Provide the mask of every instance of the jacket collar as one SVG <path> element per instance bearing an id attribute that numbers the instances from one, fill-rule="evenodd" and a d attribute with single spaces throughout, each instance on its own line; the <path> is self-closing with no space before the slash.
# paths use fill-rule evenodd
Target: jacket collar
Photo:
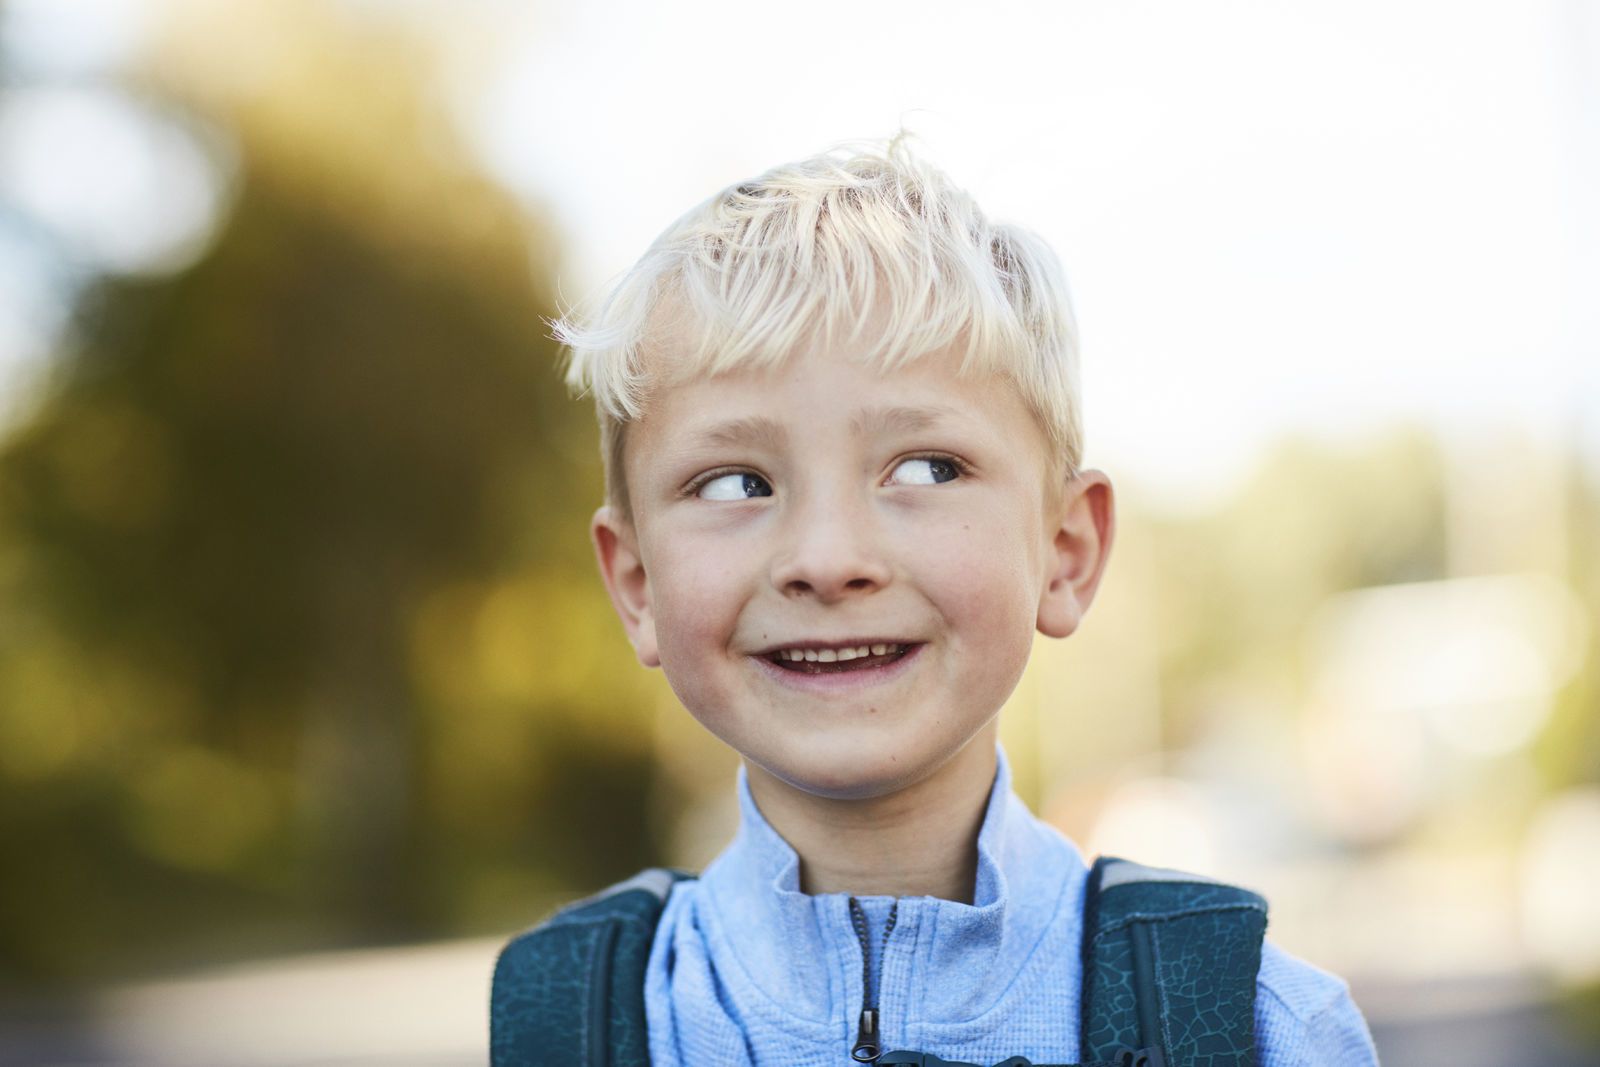
<path id="1" fill-rule="evenodd" d="M 903 999 L 922 1018 L 956 1021 L 973 1018 L 994 1005 L 1065 904 L 1071 903 L 1073 923 L 1086 869 L 1078 850 L 1054 829 L 1037 820 L 1012 790 L 1010 768 L 1003 749 L 998 750 L 997 770 L 978 836 L 974 901 L 970 904 L 923 896 L 899 898 L 895 931 L 881 966 L 884 1002 Z M 718 965 L 741 967 L 751 984 L 788 1011 L 820 1022 L 859 1008 L 861 953 L 845 893 L 807 894 L 800 891 L 799 857 L 760 812 L 751 794 L 745 769 L 738 772 L 740 827 L 732 842 L 700 878 L 712 906 L 702 918 Z M 874 957 L 891 897 L 858 897 L 871 920 Z"/>

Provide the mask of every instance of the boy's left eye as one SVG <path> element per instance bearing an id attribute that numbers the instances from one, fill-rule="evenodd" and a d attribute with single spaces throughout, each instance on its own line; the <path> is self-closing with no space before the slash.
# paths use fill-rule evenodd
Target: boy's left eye
<path id="1" fill-rule="evenodd" d="M 947 482 L 959 477 L 960 472 L 953 461 L 936 458 L 924 457 L 905 460 L 898 464 L 892 473 L 890 481 L 897 484 L 934 484 Z"/>

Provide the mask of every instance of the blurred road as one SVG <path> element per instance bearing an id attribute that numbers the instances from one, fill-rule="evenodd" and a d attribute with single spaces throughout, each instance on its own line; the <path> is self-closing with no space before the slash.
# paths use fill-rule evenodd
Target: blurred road
<path id="1" fill-rule="evenodd" d="M 493 963 L 500 939 L 336 953 L 236 966 L 187 977 L 126 987 L 74 1008 L 0 1009 L 0 1064 L 33 1067 L 323 1067 L 384 1064 L 399 1067 L 480 1067 L 487 1062 L 488 1000 Z"/>
<path id="2" fill-rule="evenodd" d="M 1508 974 L 1405 984 L 1355 981 L 1351 989 L 1368 1017 L 1381 1060 L 1386 1067 L 1600 1067 L 1600 1045 L 1585 1041 L 1553 1005 L 1550 992 L 1529 976 Z"/>
<path id="3" fill-rule="evenodd" d="M 498 938 L 426 946 L 330 954 L 232 967 L 183 978 L 128 986 L 81 1005 L 0 1006 L 0 1065 L 7 1067 L 385 1067 L 481 1067 L 487 1060 L 487 1008 L 490 977 Z M 1503 1067 L 1531 1063 L 1545 1067 L 1598 1067 L 1600 1048 L 1585 1045 L 1559 1020 L 1540 984 L 1527 976 L 1503 975 L 1424 982 L 1353 982 L 1356 997 L 1368 1017 L 1386 1067 Z"/>

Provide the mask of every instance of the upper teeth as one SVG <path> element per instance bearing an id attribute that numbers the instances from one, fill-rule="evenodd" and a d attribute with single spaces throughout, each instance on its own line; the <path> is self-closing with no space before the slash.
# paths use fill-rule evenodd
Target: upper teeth
<path id="1" fill-rule="evenodd" d="M 903 652 L 905 645 L 882 643 L 849 647 L 823 649 L 784 649 L 774 653 L 778 658 L 791 661 L 802 661 L 825 662 L 846 661 L 870 655 L 882 655 L 892 652 Z"/>

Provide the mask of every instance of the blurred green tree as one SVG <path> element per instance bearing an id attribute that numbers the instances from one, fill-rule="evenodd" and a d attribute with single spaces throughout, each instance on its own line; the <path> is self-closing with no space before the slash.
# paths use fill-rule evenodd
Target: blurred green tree
<path id="1" fill-rule="evenodd" d="M 1209 682 L 1223 676 L 1249 678 L 1267 690 L 1291 694 L 1302 691 L 1300 644 L 1304 622 L 1324 599 L 1337 592 L 1369 586 L 1447 578 L 1443 460 L 1429 430 L 1400 425 L 1353 448 L 1337 448 L 1306 438 L 1286 437 L 1264 453 L 1255 473 L 1214 513 L 1192 518 L 1150 520 L 1161 597 L 1163 690 L 1172 695 L 1165 709 L 1177 740 L 1190 728 L 1191 695 L 1203 695 Z"/>
<path id="2" fill-rule="evenodd" d="M 41 401 L 0 439 L 0 849 L 0 969 L 16 982 L 85 978 L 273 947 L 385 940 L 516 925 L 536 917 L 549 895 L 629 872 L 652 858 L 645 828 L 649 741 L 625 711 L 650 694 L 604 665 L 626 655 L 592 572 L 584 528 L 600 486 L 589 411 L 565 397 L 541 315 L 553 312 L 551 236 L 464 158 L 433 94 L 414 36 L 319 4 L 251 8 L 255 21 L 210 41 L 209 63 L 228 71 L 230 48 L 249 50 L 251 88 L 192 77 L 193 65 L 166 65 L 139 87 L 232 141 L 237 159 L 233 204 L 207 254 L 175 277 L 103 277 L 78 304 L 74 328 Z"/>

